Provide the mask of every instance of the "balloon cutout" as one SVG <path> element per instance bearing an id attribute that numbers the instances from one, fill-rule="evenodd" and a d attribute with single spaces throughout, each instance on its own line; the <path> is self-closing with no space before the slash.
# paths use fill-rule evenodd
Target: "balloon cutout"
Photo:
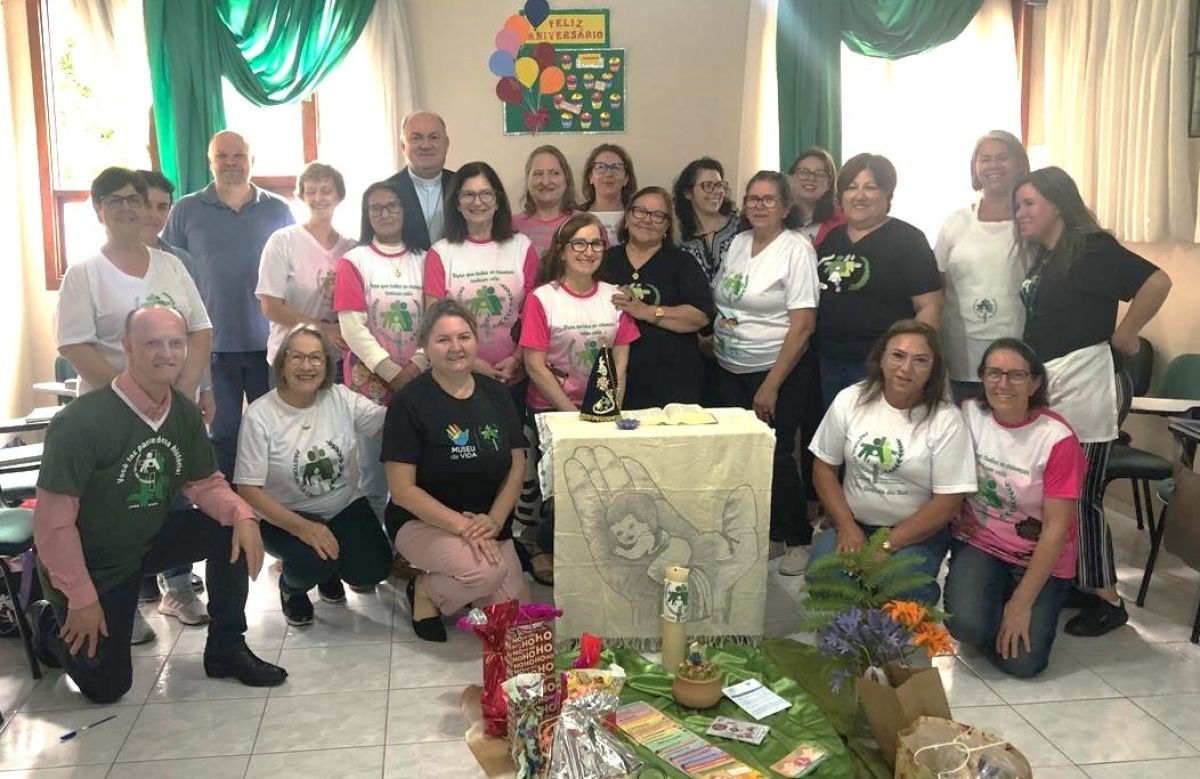
<path id="1" fill-rule="evenodd" d="M 523 45 L 531 33 L 533 28 L 528 19 L 520 15 L 512 15 L 507 18 L 504 24 L 504 29 L 509 30 L 517 34 L 520 43 Z"/>
<path id="2" fill-rule="evenodd" d="M 498 98 L 505 103 L 513 105 L 520 105 L 522 100 L 523 92 L 521 85 L 513 77 L 506 77 L 499 80 L 496 86 L 496 93 Z"/>
<path id="3" fill-rule="evenodd" d="M 517 80 L 525 87 L 532 87 L 537 80 L 540 68 L 537 62 L 532 57 L 522 57 L 516 60 L 514 68 Z"/>
<path id="4" fill-rule="evenodd" d="M 531 56 L 538 64 L 540 68 L 544 70 L 555 63 L 555 49 L 553 45 L 548 43 L 540 43 L 533 47 Z"/>
<path id="5" fill-rule="evenodd" d="M 505 52 L 511 57 L 515 58 L 521 45 L 522 41 L 518 33 L 512 30 L 506 28 L 499 31 L 495 38 L 496 49 L 500 51 Z"/>
<path id="6" fill-rule="evenodd" d="M 542 70 L 539 84 L 540 94 L 547 95 L 553 94 L 561 90 L 565 84 L 565 76 L 562 70 L 556 66 L 552 66 Z"/>
<path id="7" fill-rule="evenodd" d="M 524 13 L 526 17 L 535 28 L 541 24 L 549 16 L 550 10 L 547 0 L 528 0 L 524 7 Z"/>
<path id="8" fill-rule="evenodd" d="M 488 64 L 490 72 L 499 77 L 510 77 L 514 75 L 514 61 L 513 56 L 506 52 L 506 51 L 494 51 L 489 60 Z"/>

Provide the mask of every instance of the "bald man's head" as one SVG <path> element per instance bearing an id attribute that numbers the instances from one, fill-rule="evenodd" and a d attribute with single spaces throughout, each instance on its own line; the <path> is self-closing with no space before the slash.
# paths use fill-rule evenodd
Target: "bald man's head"
<path id="1" fill-rule="evenodd" d="M 123 345 L 127 360 L 128 370 L 138 384 L 149 391 L 152 387 L 167 388 L 175 383 L 183 369 L 187 351 L 187 322 L 181 313 L 171 306 L 153 305 L 132 310 L 126 317 Z"/>
<path id="2" fill-rule="evenodd" d="M 402 125 L 402 150 L 406 157 L 411 170 L 422 178 L 431 179 L 437 177 L 445 167 L 449 143 L 449 138 L 444 120 L 435 113 L 427 111 L 418 111 L 406 117 Z"/>
<path id="3" fill-rule="evenodd" d="M 215 134 L 211 140 L 208 149 L 208 159 L 212 176 L 219 186 L 242 186 L 248 184 L 249 180 L 252 158 L 249 144 L 242 135 L 227 129 Z"/>

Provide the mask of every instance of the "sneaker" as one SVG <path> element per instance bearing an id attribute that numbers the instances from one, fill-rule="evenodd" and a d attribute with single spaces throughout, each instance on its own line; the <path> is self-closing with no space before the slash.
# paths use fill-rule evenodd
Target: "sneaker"
<path id="1" fill-rule="evenodd" d="M 786 576 L 798 576 L 804 574 L 807 568 L 809 560 L 809 550 L 803 546 L 798 545 L 794 546 L 788 546 L 784 555 L 780 558 L 779 573 Z"/>
<path id="2" fill-rule="evenodd" d="M 1123 599 L 1116 606 L 1102 597 L 1097 597 L 1093 603 L 1084 607 L 1065 624 L 1064 629 L 1069 634 L 1085 637 L 1094 637 L 1103 635 L 1125 624 L 1128 620 L 1128 614 Z"/>
<path id="3" fill-rule="evenodd" d="M 324 602 L 333 604 L 345 602 L 346 598 L 345 591 L 342 581 L 336 575 L 328 580 L 319 584 L 317 588 L 319 598 Z"/>
<path id="4" fill-rule="evenodd" d="M 178 592 L 168 591 L 159 603 L 158 610 L 160 614 L 176 617 L 183 624 L 193 626 L 205 624 L 209 621 L 206 605 L 198 598 L 189 585 Z"/>
<path id="5" fill-rule="evenodd" d="M 281 589 L 280 594 L 282 611 L 288 624 L 294 626 L 306 626 L 312 624 L 314 615 L 313 606 L 306 592 L 295 593 L 290 595 Z"/>
<path id="6" fill-rule="evenodd" d="M 205 585 L 203 579 L 198 575 L 193 572 L 190 576 L 191 587 L 196 594 L 203 594 L 205 590 Z"/>
<path id="7" fill-rule="evenodd" d="M 769 546 L 769 554 L 768 559 L 771 560 L 783 557 L 787 552 L 787 545 L 783 542 L 770 541 Z"/>
<path id="8" fill-rule="evenodd" d="M 138 602 L 143 603 L 158 602 L 161 597 L 161 593 L 158 583 L 158 577 L 153 575 L 143 577 L 140 587 Z"/>
<path id="9" fill-rule="evenodd" d="M 139 610 L 135 610 L 132 627 L 130 642 L 133 647 L 151 642 L 156 639 L 156 633 L 142 615 Z"/>

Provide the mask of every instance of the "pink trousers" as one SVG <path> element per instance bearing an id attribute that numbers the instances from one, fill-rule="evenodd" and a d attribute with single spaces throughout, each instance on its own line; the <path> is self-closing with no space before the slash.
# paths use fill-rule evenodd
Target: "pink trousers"
<path id="1" fill-rule="evenodd" d="M 460 537 L 413 518 L 398 530 L 395 540 L 396 548 L 412 566 L 427 572 L 423 587 L 442 615 L 450 615 L 472 603 L 479 606 L 515 599 L 522 602 L 528 602 L 529 593 L 512 540 L 500 542 L 501 563 L 495 565 L 479 560 L 469 544 Z"/>

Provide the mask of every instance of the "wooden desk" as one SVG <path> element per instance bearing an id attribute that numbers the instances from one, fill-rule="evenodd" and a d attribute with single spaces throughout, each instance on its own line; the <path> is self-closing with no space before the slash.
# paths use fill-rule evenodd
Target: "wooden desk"
<path id="1" fill-rule="evenodd" d="M 1154 415 L 1168 417 L 1180 416 L 1200 407 L 1200 401 L 1189 399 L 1184 399 L 1145 397 L 1133 397 L 1130 409 L 1131 413 Z"/>

